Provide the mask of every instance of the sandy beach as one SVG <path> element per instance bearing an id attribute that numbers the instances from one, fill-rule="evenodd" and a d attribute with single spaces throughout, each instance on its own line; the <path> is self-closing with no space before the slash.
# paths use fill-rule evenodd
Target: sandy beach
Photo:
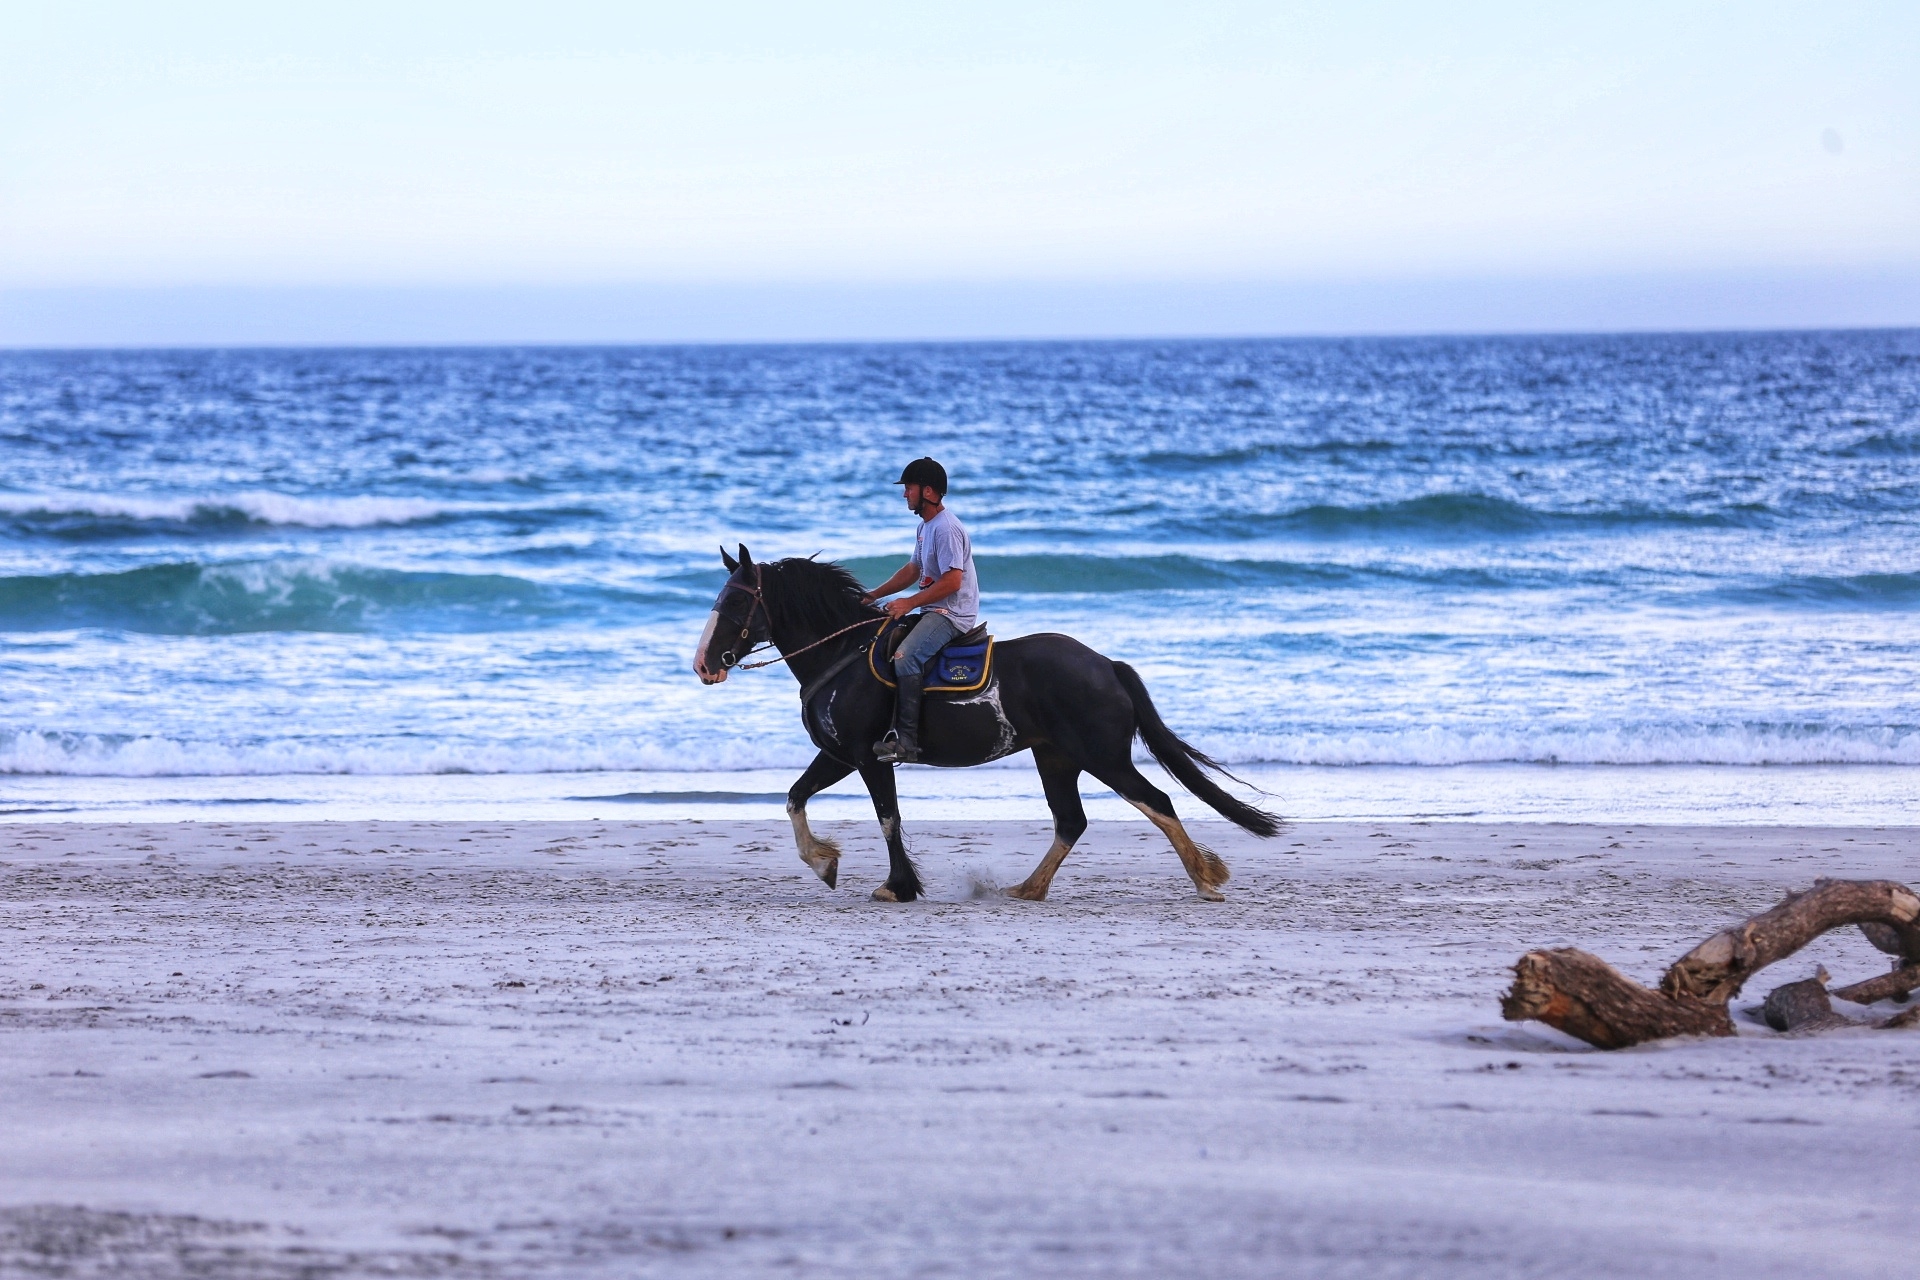
<path id="1" fill-rule="evenodd" d="M 933 897 L 904 907 L 868 903 L 885 861 L 872 823 L 821 823 L 847 844 L 840 889 L 826 890 L 797 861 L 784 823 L 52 824 L 1 829 L 0 1274 L 78 1276 L 589 1275 L 1886 1276 L 1910 1266 L 1917 1089 L 1913 1034 L 1864 1029 L 1790 1038 L 1745 1020 L 1740 1038 L 1605 1054 L 1497 1014 L 1510 963 L 1529 946 L 1581 945 L 1648 981 L 1693 941 L 1822 874 L 1915 878 L 1915 829 L 1302 824 L 1264 844 L 1215 822 L 1196 826 L 1236 870 L 1225 905 L 1196 902 L 1164 841 L 1143 823 L 1097 823 L 1041 905 L 997 898 L 1047 847 L 1040 823 L 910 826 Z M 1883 971 L 1884 959 L 1852 935 L 1828 937 L 1750 987 L 1740 1006 L 1823 962 L 1842 980 Z"/>

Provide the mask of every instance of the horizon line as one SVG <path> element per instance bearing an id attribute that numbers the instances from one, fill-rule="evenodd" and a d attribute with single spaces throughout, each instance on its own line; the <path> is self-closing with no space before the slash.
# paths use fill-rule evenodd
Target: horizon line
<path id="1" fill-rule="evenodd" d="M 1920 266 L 1867 269 L 1651 272 L 1612 275 L 1335 280 L 807 283 L 186 285 L 0 286 L 0 350 L 858 345 L 927 342 L 1176 341 L 1881 330 L 1920 327 Z"/>
<path id="2" fill-rule="evenodd" d="M 1488 340 L 1794 336 L 1920 333 L 1920 322 L 1857 325 L 1649 327 L 1606 329 L 1512 329 L 1352 332 L 1255 332 L 911 337 L 646 339 L 624 340 L 262 341 L 123 344 L 0 344 L 0 354 L 54 354 L 333 351 L 339 352 L 458 351 L 551 351 L 874 347 L 1139 344 L 1144 343 L 1408 342 L 1444 340 Z"/>

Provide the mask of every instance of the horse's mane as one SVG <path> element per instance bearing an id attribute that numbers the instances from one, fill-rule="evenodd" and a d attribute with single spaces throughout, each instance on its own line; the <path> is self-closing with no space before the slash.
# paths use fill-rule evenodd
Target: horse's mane
<path id="1" fill-rule="evenodd" d="M 780 633 L 818 638 L 880 614 L 880 609 L 862 602 L 864 589 L 854 575 L 840 564 L 793 556 L 766 565 L 765 599 L 771 623 Z"/>

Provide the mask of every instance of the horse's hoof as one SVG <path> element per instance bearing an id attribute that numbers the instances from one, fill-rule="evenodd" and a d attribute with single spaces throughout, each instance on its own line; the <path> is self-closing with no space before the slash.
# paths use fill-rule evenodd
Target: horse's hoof
<path id="1" fill-rule="evenodd" d="M 803 853 L 799 859 L 830 888 L 836 887 L 838 859 L 836 856 L 813 856 Z"/>
<path id="2" fill-rule="evenodd" d="M 1046 890 L 1035 890 L 1022 885 L 1004 890 L 1004 896 L 1011 899 L 1036 902 L 1045 900 Z"/>
<path id="3" fill-rule="evenodd" d="M 896 902 L 901 901 L 890 888 L 883 884 L 875 889 L 871 895 L 871 900 L 879 902 Z"/>
<path id="4" fill-rule="evenodd" d="M 1211 886 L 1199 886 L 1197 890 L 1197 895 L 1201 900 L 1211 902 L 1225 902 L 1225 896 L 1218 889 Z"/>

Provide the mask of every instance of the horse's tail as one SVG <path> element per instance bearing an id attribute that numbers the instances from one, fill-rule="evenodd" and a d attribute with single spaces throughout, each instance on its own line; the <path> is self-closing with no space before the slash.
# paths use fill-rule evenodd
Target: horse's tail
<path id="1" fill-rule="evenodd" d="M 1279 833 L 1283 822 L 1279 817 L 1245 803 L 1228 794 L 1203 772 L 1203 768 L 1234 777 L 1224 766 L 1178 737 L 1161 719 L 1139 674 L 1125 662 L 1113 661 L 1114 672 L 1133 703 L 1136 731 L 1157 761 L 1191 793 L 1233 823 L 1258 836 L 1271 837 Z"/>

